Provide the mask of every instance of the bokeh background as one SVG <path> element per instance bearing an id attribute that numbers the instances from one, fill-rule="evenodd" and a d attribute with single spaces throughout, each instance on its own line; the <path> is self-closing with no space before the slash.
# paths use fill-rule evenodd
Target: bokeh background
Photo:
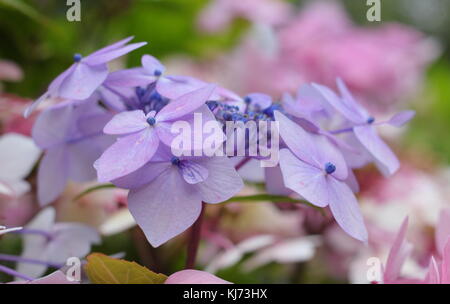
<path id="1" fill-rule="evenodd" d="M 235 58 L 237 50 L 255 26 L 246 18 L 236 18 L 228 25 L 214 32 L 202 30 L 199 21 L 200 14 L 211 1 L 205 0 L 82 0 L 81 22 L 67 22 L 65 1 L 55 0 L 0 0 L 0 59 L 15 62 L 23 72 L 15 81 L 3 81 L 1 89 L 4 95 L 16 98 L 33 99 L 41 95 L 51 80 L 71 63 L 74 53 L 86 54 L 112 42 L 131 35 L 136 36 L 135 41 L 148 41 L 149 45 L 131 53 L 122 62 L 116 62 L 117 66 L 139 66 L 141 55 L 150 53 L 168 65 L 169 69 L 213 77 L 206 81 L 221 81 L 220 71 L 232 65 L 221 64 L 226 57 Z M 424 74 L 416 90 L 395 108 L 411 108 L 417 111 L 417 115 L 401 136 L 397 134 L 387 134 L 406 169 L 393 181 L 380 182 L 371 167 L 359 173 L 363 200 L 378 200 L 377 193 L 404 192 L 426 201 L 435 199 L 433 192 L 443 191 L 443 204 L 450 206 L 447 189 L 450 184 L 450 171 L 448 167 L 450 158 L 450 0 L 382 0 L 382 22 L 368 22 L 366 18 L 366 0 L 333 1 L 340 3 L 355 24 L 367 29 L 391 22 L 398 22 L 409 26 L 421 32 L 435 43 L 436 48 L 429 65 L 424 70 Z M 239 266 L 228 267 L 218 272 L 226 280 L 245 283 L 304 282 L 342 282 L 351 281 L 351 276 L 324 268 L 321 257 L 310 262 L 288 264 L 272 263 L 251 272 L 241 271 Z M 106 237 L 102 246 L 95 249 L 105 253 L 125 252 L 127 259 L 137 260 L 146 265 L 152 265 L 141 253 L 149 248 L 135 245 L 135 239 L 143 236 L 133 230 Z M 2 252 L 16 252 L 21 249 L 16 240 L 5 238 L 0 245 Z M 184 255 L 175 255 L 169 264 L 160 267 L 169 272 L 178 269 L 184 260 Z M 301 11 L 309 1 L 289 0 L 293 12 Z M 437 214 L 441 206 L 431 202 L 420 210 L 434 207 Z M 384 220 L 396 214 L 384 209 Z M 421 186 L 431 184 L 422 194 Z M 214 66 L 213 72 L 204 68 L 209 65 Z M 368 206 L 366 212 L 376 212 Z M 427 222 L 425 230 L 433 225 Z M 397 225 L 403 218 L 394 221 Z M 417 190 L 419 194 L 410 193 Z M 2 98 L 3 107 L 6 101 Z M 413 213 L 418 211 L 412 207 Z"/>

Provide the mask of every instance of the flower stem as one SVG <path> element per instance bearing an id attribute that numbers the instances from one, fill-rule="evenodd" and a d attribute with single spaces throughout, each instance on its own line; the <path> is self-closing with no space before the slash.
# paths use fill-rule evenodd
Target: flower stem
<path id="1" fill-rule="evenodd" d="M 185 269 L 190 269 L 194 268 L 201 237 L 201 230 L 203 219 L 204 214 L 205 204 L 203 201 L 199 217 L 198 218 L 191 228 L 190 235 L 190 237 L 187 249 L 187 257 Z"/>
<path id="2" fill-rule="evenodd" d="M 24 274 L 22 274 L 12 269 L 2 265 L 0 265 L 0 272 L 1 272 L 5 273 L 14 277 L 17 277 L 27 281 L 31 281 L 35 279 Z"/>

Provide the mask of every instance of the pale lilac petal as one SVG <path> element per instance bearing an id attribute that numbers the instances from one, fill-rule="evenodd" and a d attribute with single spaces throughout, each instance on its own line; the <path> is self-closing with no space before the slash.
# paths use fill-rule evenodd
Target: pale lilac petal
<path id="1" fill-rule="evenodd" d="M 395 281 L 400 275 L 401 269 L 406 259 L 409 255 L 411 253 L 412 247 L 406 240 L 406 234 L 408 226 L 408 217 L 403 222 L 401 226 L 389 253 L 384 273 L 384 282 L 386 283 Z"/>
<path id="2" fill-rule="evenodd" d="M 398 159 L 389 147 L 378 135 L 374 126 L 366 125 L 362 126 L 354 127 L 354 133 L 358 139 L 361 143 L 367 150 L 379 163 L 384 168 L 383 172 L 391 175 L 395 173 L 398 169 L 400 165 Z"/>
<path id="3" fill-rule="evenodd" d="M 279 166 L 274 166 L 276 167 L 270 167 L 264 168 L 265 178 L 265 185 L 267 193 L 274 195 L 289 195 L 293 192 L 292 191 L 286 187 L 283 181 L 283 176 L 281 170 Z"/>
<path id="4" fill-rule="evenodd" d="M 367 121 L 367 120 L 370 116 L 366 109 L 356 101 L 344 82 L 341 78 L 337 78 L 337 79 L 336 83 L 342 98 L 342 102 L 346 104 L 347 108 L 358 113 L 361 117 Z"/>
<path id="5" fill-rule="evenodd" d="M 64 107 L 53 107 L 46 110 L 39 115 L 33 127 L 32 132 L 32 136 L 34 141 L 40 148 L 45 149 L 65 142 L 67 133 L 71 125 L 73 111 L 69 105 Z"/>
<path id="6" fill-rule="evenodd" d="M 48 98 L 50 97 L 50 93 L 46 92 L 36 100 L 31 103 L 25 110 L 23 115 L 24 115 L 25 118 L 27 118 L 37 109 L 40 104 Z"/>
<path id="7" fill-rule="evenodd" d="M 327 191 L 329 206 L 332 213 L 339 226 L 348 234 L 354 238 L 367 244 L 368 239 L 368 235 L 360 209 L 357 200 L 349 186 L 344 182 L 338 180 L 331 176 L 327 176 L 326 179 L 327 189 L 323 191 Z"/>
<path id="8" fill-rule="evenodd" d="M 450 284 L 450 237 L 449 237 L 443 250 L 442 263 L 441 267 L 442 269 L 442 284 Z"/>
<path id="9" fill-rule="evenodd" d="M 139 169 L 123 177 L 116 179 L 112 181 L 113 184 L 121 188 L 128 189 L 132 189 L 139 188 L 152 181 L 156 178 L 163 172 L 173 165 L 169 162 L 155 162 L 151 161 Z"/>
<path id="10" fill-rule="evenodd" d="M 67 155 L 65 146 L 61 145 L 47 150 L 39 165 L 38 174 L 37 188 L 38 199 L 41 206 L 45 206 L 55 200 L 64 191 L 68 177 Z"/>
<path id="11" fill-rule="evenodd" d="M 329 204 L 328 195 L 328 190 L 324 171 L 308 164 L 294 156 L 291 151 L 283 148 L 280 152 L 280 165 L 285 186 L 302 196 L 312 204 L 321 207 L 325 207 Z"/>
<path id="12" fill-rule="evenodd" d="M 77 63 L 73 71 L 64 79 L 59 87 L 58 96 L 69 99 L 82 100 L 89 98 L 96 89 L 104 82 L 107 77 L 108 73 L 108 69 L 106 65 L 91 66 L 81 63 Z"/>
<path id="13" fill-rule="evenodd" d="M 128 198 L 128 206 L 131 213 L 153 247 L 157 247 L 181 233 L 191 226 L 199 216 L 201 209 L 201 196 L 192 186 L 186 183 L 180 175 L 178 168 L 172 166 L 149 184 L 141 188 L 130 190 Z"/>
<path id="14" fill-rule="evenodd" d="M 104 150 L 103 150 L 95 144 L 95 138 L 89 138 L 91 139 L 79 141 L 68 145 L 66 149 L 67 153 L 67 157 L 68 177 L 72 180 L 78 182 L 85 182 L 92 181 L 96 179 L 96 172 L 93 166 L 94 162 L 98 159 Z"/>
<path id="15" fill-rule="evenodd" d="M 97 53 L 92 54 L 83 59 L 82 58 L 82 62 L 88 64 L 86 65 L 95 66 L 102 65 L 122 56 L 130 52 L 147 44 L 147 42 L 141 42 L 139 43 L 135 43 L 118 48 L 108 50 Z"/>
<path id="16" fill-rule="evenodd" d="M 409 110 L 405 111 L 403 111 L 396 114 L 387 122 L 389 124 L 396 127 L 401 127 L 410 121 L 415 115 L 416 114 L 415 111 Z"/>
<path id="17" fill-rule="evenodd" d="M 279 111 L 275 111 L 275 118 L 279 125 L 279 129 L 280 135 L 282 139 L 286 144 L 291 151 L 298 157 L 304 161 L 312 165 L 317 166 L 319 165 L 315 157 L 318 153 L 318 151 L 314 141 L 312 135 L 307 132 L 302 128 L 289 119 Z"/>
<path id="18" fill-rule="evenodd" d="M 133 69 L 119 70 L 109 74 L 107 79 L 105 82 L 106 86 L 133 87 L 131 88 L 138 87 L 145 87 L 158 79 L 154 76 L 145 74 L 145 70 L 141 68 L 131 68 Z"/>
<path id="19" fill-rule="evenodd" d="M 157 150 L 159 144 L 159 140 L 153 128 L 148 128 L 144 130 L 118 139 L 117 141 L 103 153 L 101 157 L 95 162 L 94 166 L 97 171 L 98 180 L 101 182 L 108 182 L 124 176 L 135 171 L 143 166 L 150 160 Z"/>
<path id="20" fill-rule="evenodd" d="M 173 120 L 181 117 L 193 112 L 198 109 L 203 105 L 204 105 L 215 89 L 217 87 L 214 85 L 207 85 L 207 86 L 184 95 L 171 102 L 160 111 L 156 116 L 156 122 Z"/>
<path id="21" fill-rule="evenodd" d="M 348 176 L 346 180 L 345 181 L 350 188 L 354 193 L 358 193 L 360 190 L 359 184 L 357 179 L 355 175 L 352 170 L 349 170 L 348 172 Z"/>
<path id="22" fill-rule="evenodd" d="M 165 73 L 165 68 L 163 64 L 157 59 L 154 57 L 150 55 L 143 55 L 141 59 L 141 63 L 145 70 L 148 74 L 153 75 L 155 74 L 155 71 L 160 73 L 161 74 Z"/>
<path id="23" fill-rule="evenodd" d="M 443 254 L 444 248 L 446 244 L 447 240 L 450 235 L 450 209 L 446 209 L 441 211 L 437 225 L 436 224 L 435 241 L 436 247 L 439 254 L 441 257 Z"/>
<path id="24" fill-rule="evenodd" d="M 252 105 L 256 105 L 260 107 L 261 109 L 265 109 L 269 107 L 272 103 L 272 98 L 268 95 L 260 93 L 252 93 L 247 95 L 247 97 L 251 99 L 251 101 Z"/>
<path id="25" fill-rule="evenodd" d="M 181 166 L 180 170 L 184 180 L 189 184 L 196 184 L 201 183 L 207 180 L 209 175 L 209 169 L 194 161 L 184 161 Z"/>
<path id="26" fill-rule="evenodd" d="M 65 274 L 60 270 L 58 270 L 48 275 L 38 279 L 27 282 L 23 282 L 25 284 L 80 284 L 80 282 L 76 281 L 72 281 L 68 280 L 66 274 Z M 16 284 L 21 283 L 21 282 L 16 282 L 18 283 Z"/>
<path id="27" fill-rule="evenodd" d="M 102 48 L 90 54 L 90 56 L 98 55 L 109 51 L 114 50 L 121 47 L 125 45 L 133 39 L 134 39 L 134 36 L 130 36 L 128 37 L 123 39 L 112 44 Z"/>
<path id="28" fill-rule="evenodd" d="M 209 84 L 205 82 L 195 78 L 184 76 L 166 76 L 168 77 L 163 77 L 158 80 L 156 87 L 157 92 L 163 96 L 170 99 L 176 99 L 188 93 L 199 89 L 204 87 Z M 213 96 L 210 98 L 214 99 L 214 97 Z"/>
<path id="29" fill-rule="evenodd" d="M 358 111 L 344 103 L 340 97 L 336 95 L 333 91 L 326 87 L 318 84 L 311 85 L 320 92 L 328 103 L 337 111 L 343 115 L 346 118 L 352 122 L 359 124 L 366 123 L 367 119 L 358 112 Z"/>
<path id="30" fill-rule="evenodd" d="M 436 261 L 433 256 L 432 258 L 431 256 L 430 263 L 428 269 L 428 270 L 424 283 L 427 284 L 440 284 L 440 275 L 438 266 Z"/>
<path id="31" fill-rule="evenodd" d="M 233 163 L 225 156 L 218 157 L 203 158 L 198 162 L 208 169 L 209 173 L 208 177 L 204 182 L 196 184 L 195 187 L 199 192 L 203 201 L 207 203 L 219 203 L 227 200 L 237 194 L 244 186 L 242 179 L 234 168 Z"/>
<path id="32" fill-rule="evenodd" d="M 149 127 L 149 124 L 147 123 L 145 113 L 141 110 L 136 110 L 132 111 L 128 111 L 122 112 L 114 116 L 105 126 L 103 130 L 105 134 L 127 134 L 137 132 Z"/>
<path id="33" fill-rule="evenodd" d="M 232 284 L 232 283 L 219 278 L 209 273 L 203 271 L 188 269 L 187 270 L 183 270 L 170 275 L 164 284 Z"/>

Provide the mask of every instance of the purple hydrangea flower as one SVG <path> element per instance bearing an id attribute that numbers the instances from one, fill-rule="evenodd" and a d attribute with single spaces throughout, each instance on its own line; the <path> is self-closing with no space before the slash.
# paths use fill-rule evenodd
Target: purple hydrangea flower
<path id="1" fill-rule="evenodd" d="M 35 143 L 41 148 L 45 150 L 45 154 L 40 163 L 38 171 L 38 199 L 41 205 L 45 205 L 53 201 L 63 192 L 68 180 L 80 182 L 95 180 L 96 173 L 93 167 L 93 163 L 113 140 L 110 136 L 104 135 L 102 130 L 107 121 L 111 119 L 112 115 L 99 106 L 94 100 L 95 96 L 88 100 L 75 103 L 68 101 L 49 108 L 40 114 L 35 123 L 32 133 Z"/>
<path id="2" fill-rule="evenodd" d="M 83 100 L 89 98 L 96 89 L 104 82 L 108 75 L 108 70 L 107 63 L 132 51 L 148 43 L 145 42 L 137 43 L 125 45 L 134 38 L 129 37 L 101 49 L 83 58 L 80 54 L 74 54 L 74 63 L 66 70 L 54 79 L 50 84 L 47 91 L 30 106 L 25 112 L 25 117 L 28 117 L 32 112 L 40 103 L 48 98 L 53 98 L 58 97 L 66 99 L 79 100 Z"/>
<path id="3" fill-rule="evenodd" d="M 382 173 L 386 175 L 391 175 L 397 171 L 399 167 L 399 162 L 396 156 L 388 146 L 378 135 L 375 127 L 380 125 L 387 124 L 397 127 L 401 127 L 414 117 L 415 111 L 404 111 L 396 114 L 390 119 L 386 121 L 378 122 L 356 101 L 341 79 L 337 79 L 337 83 L 341 96 L 337 96 L 335 93 L 326 87 L 320 85 L 312 84 L 323 96 L 328 104 L 347 119 L 351 124 L 350 129 L 362 145 L 372 157 Z"/>
<path id="4" fill-rule="evenodd" d="M 202 202 L 214 204 L 222 202 L 230 198 L 240 191 L 243 186 L 243 181 L 236 171 L 231 161 L 226 157 L 174 157 L 166 147 L 162 147 L 158 151 L 152 161 L 129 175 L 113 181 L 114 184 L 122 188 L 131 189 L 128 196 L 128 207 L 134 218 L 145 234 L 150 243 L 155 247 L 159 246 L 189 228 L 199 216 L 202 206 Z"/>
<path id="5" fill-rule="evenodd" d="M 171 102 L 157 113 L 153 111 L 146 113 L 142 110 L 126 111 L 115 115 L 111 121 L 107 123 L 103 130 L 107 134 L 123 135 L 112 146 L 107 149 L 95 163 L 96 168 L 99 181 L 110 181 L 126 175 L 140 168 L 150 161 L 157 150 L 160 142 L 170 147 L 175 136 L 171 131 L 171 127 L 173 123 L 180 120 L 187 121 L 191 121 L 193 117 L 193 113 L 203 107 L 215 89 L 215 85 L 207 85 L 207 86 L 192 92 L 186 94 Z"/>
<path id="6" fill-rule="evenodd" d="M 280 164 L 285 185 L 316 206 L 323 207 L 329 206 L 332 213 L 338 224 L 351 236 L 366 243 L 368 238 L 362 215 L 359 209 L 357 201 L 351 189 L 347 184 L 348 172 L 346 163 L 340 152 L 323 136 L 310 134 L 279 112 L 275 112 L 275 118 L 279 123 L 280 135 L 289 149 L 281 149 L 280 154 Z"/>

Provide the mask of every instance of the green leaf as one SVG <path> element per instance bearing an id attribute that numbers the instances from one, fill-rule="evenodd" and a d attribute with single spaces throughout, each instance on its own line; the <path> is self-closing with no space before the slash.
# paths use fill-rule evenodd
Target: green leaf
<path id="1" fill-rule="evenodd" d="M 168 277 L 163 274 L 158 274 L 136 263 L 110 257 L 100 253 L 92 253 L 87 258 L 87 264 L 85 265 L 85 269 L 90 281 L 95 284 L 163 284 Z"/>
<path id="2" fill-rule="evenodd" d="M 279 195 L 261 194 L 255 194 L 257 195 L 241 196 L 237 196 L 233 197 L 223 203 L 236 202 L 240 202 L 244 203 L 249 202 L 249 203 L 256 202 L 268 201 L 271 202 L 278 202 L 293 203 L 304 204 L 308 206 L 312 207 L 319 211 L 323 214 L 323 209 L 316 206 L 304 200 L 293 199 L 293 198 L 286 196 Z"/>
<path id="3" fill-rule="evenodd" d="M 115 188 L 116 186 L 112 184 L 108 183 L 106 184 L 102 184 L 91 187 L 85 190 L 76 196 L 75 197 L 73 200 L 75 201 L 80 199 L 86 195 L 92 192 L 103 189 L 111 188 Z"/>

